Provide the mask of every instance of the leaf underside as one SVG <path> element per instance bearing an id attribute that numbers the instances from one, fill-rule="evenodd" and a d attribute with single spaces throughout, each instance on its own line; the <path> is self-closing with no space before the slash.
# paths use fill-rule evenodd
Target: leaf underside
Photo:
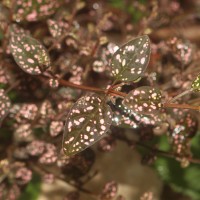
<path id="1" fill-rule="evenodd" d="M 149 62 L 150 56 L 150 43 L 149 38 L 147 35 L 143 35 L 145 36 L 138 37 L 133 40 L 130 41 L 119 48 L 114 54 L 111 60 L 112 73 L 115 79 L 117 80 L 129 82 L 130 81 L 134 81 L 140 78 L 143 74 Z"/>
<path id="2" fill-rule="evenodd" d="M 13 34 L 10 41 L 10 46 L 11 52 L 16 62 L 20 67 L 22 69 L 26 72 L 32 75 L 38 75 L 45 71 L 46 69 L 50 67 L 50 59 L 46 50 L 40 42 L 28 35 L 22 34 Z"/>
<path id="3" fill-rule="evenodd" d="M 108 105 L 105 102 L 103 97 L 96 94 L 91 94 L 82 97 L 75 103 L 68 115 L 65 127 L 63 142 L 63 149 L 66 155 L 70 156 L 80 152 L 92 145 L 102 138 L 108 130 L 112 122 L 112 111 Z"/>
<path id="4" fill-rule="evenodd" d="M 142 86 L 128 93 L 126 97 L 124 98 L 123 103 L 125 106 L 137 113 L 142 114 L 151 114 L 158 113 L 159 109 L 162 107 L 161 98 L 161 91 L 156 88 L 155 88 L 148 86 Z"/>

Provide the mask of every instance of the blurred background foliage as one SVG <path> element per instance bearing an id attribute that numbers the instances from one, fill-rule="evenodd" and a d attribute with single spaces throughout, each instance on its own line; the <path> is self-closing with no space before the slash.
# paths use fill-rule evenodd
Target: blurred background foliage
<path id="1" fill-rule="evenodd" d="M 174 190 L 182 194 L 187 195 L 193 199 L 195 200 L 199 200 L 200 198 L 200 186 L 199 182 L 200 176 L 200 169 L 199 164 L 190 164 L 188 167 L 184 168 L 179 165 L 181 164 L 171 158 L 159 157 L 155 162 L 154 167 L 157 171 L 162 179 L 165 183 L 170 185 Z M 199 151 L 200 153 L 200 133 L 198 132 L 196 136 L 192 139 L 191 145 L 191 149 L 192 153 L 196 158 L 200 158 Z M 159 145 L 160 149 L 164 150 L 165 151 L 169 151 L 170 149 L 170 145 L 167 141 L 167 137 L 163 136 L 159 138 L 160 140 Z"/>
<path id="2" fill-rule="evenodd" d="M 136 23 L 145 16 L 145 13 L 140 11 L 141 10 L 136 9 L 135 7 L 131 5 L 134 2 L 132 1 L 116 0 L 109 0 L 110 5 L 114 7 L 115 8 L 119 9 L 124 12 L 129 14 L 131 17 L 132 22 L 135 23 Z M 139 0 L 136 2 L 138 2 L 144 5 L 145 7 L 145 5 L 147 1 L 148 0 Z"/>
<path id="3" fill-rule="evenodd" d="M 156 170 L 165 184 L 170 186 L 175 192 L 183 194 L 187 196 L 194 200 L 200 200 L 200 186 L 199 182 L 200 178 L 200 166 L 197 164 L 193 164 L 191 163 L 188 167 L 184 168 L 180 166 L 180 163 L 173 159 L 164 157 L 158 157 L 152 167 Z M 134 24 L 141 20 L 147 14 L 130 5 L 133 3 L 132 1 L 118 0 L 109 0 L 110 7 L 117 9 L 121 11 L 129 14 L 131 18 L 131 22 Z M 32 179 L 26 187 L 19 200 L 37 200 L 40 193 L 41 181 L 40 177 L 36 174 L 34 174 Z M 6 127 L 1 128 L 0 135 L 0 141 L 3 143 L 9 143 L 9 140 L 12 140 L 12 133 L 9 129 L 9 125 L 13 123 L 11 120 L 7 122 Z M 193 156 L 200 159 L 200 132 L 198 132 L 191 142 L 191 149 Z M 171 150 L 170 144 L 166 136 L 162 136 L 156 139 L 156 145 L 162 150 L 167 151 Z M 19 102 L 21 97 L 17 93 L 17 92 L 13 90 L 8 93 L 8 95 L 12 102 Z M 145 6 L 149 2 L 146 0 L 137 1 Z M 0 31 L 0 40 L 3 40 L 3 35 Z M 0 88 L 4 88 L 6 86 L 0 83 Z M 44 130 L 36 130 L 39 132 L 39 136 Z M 1 13 L 1 7 L 0 10 Z"/>

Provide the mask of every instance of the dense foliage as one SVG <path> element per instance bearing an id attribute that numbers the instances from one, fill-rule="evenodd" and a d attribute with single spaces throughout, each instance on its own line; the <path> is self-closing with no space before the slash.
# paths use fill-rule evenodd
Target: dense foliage
<path id="1" fill-rule="evenodd" d="M 142 163 L 152 165 L 158 172 L 166 183 L 177 191 L 189 196 L 193 199 L 200 199 L 200 188 L 195 180 L 200 176 L 199 167 L 200 162 L 199 131 L 199 112 L 200 70 L 199 66 L 200 52 L 195 34 L 191 36 L 183 33 L 182 28 L 186 23 L 196 27 L 199 22 L 199 11 L 200 5 L 195 1 L 155 1 L 126 1 L 118 0 L 114 1 L 52 0 L 3 0 L 0 4 L 0 155 L 0 199 L 12 200 L 17 199 L 37 199 L 40 189 L 41 182 L 52 183 L 57 179 L 67 182 L 74 188 L 74 192 L 66 192 L 65 200 L 75 200 L 81 198 L 80 193 L 85 193 L 90 198 L 105 200 L 124 200 L 123 194 L 118 194 L 118 183 L 114 181 L 107 182 L 98 194 L 85 188 L 84 184 L 92 178 L 91 173 L 97 151 L 108 153 L 115 149 L 117 141 L 121 141 L 140 152 L 142 157 Z M 148 191 L 141 196 L 140 200 L 154 200 L 153 193 Z"/>

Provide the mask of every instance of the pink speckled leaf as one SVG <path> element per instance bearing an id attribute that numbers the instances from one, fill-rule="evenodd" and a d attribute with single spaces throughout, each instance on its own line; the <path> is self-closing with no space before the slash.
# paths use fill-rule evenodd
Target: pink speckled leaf
<path id="1" fill-rule="evenodd" d="M 130 81 L 135 81 L 140 78 L 143 74 L 149 62 L 150 56 L 150 41 L 148 36 L 144 35 L 136 38 L 130 41 L 119 48 L 113 55 L 111 61 L 112 73 L 115 79 L 118 80 L 127 82 Z"/>
<path id="2" fill-rule="evenodd" d="M 115 181 L 111 181 L 109 182 L 108 182 L 105 184 L 100 196 L 100 200 L 105 200 L 114 199 L 116 197 L 118 189 L 118 185 Z"/>
<path id="3" fill-rule="evenodd" d="M 143 86 L 131 91 L 130 91 L 128 95 L 124 98 L 123 103 L 128 109 L 132 110 L 137 113 L 142 114 L 152 114 L 157 113 L 162 106 L 161 99 L 161 93 L 159 89 L 148 86 Z"/>
<path id="4" fill-rule="evenodd" d="M 63 31 L 62 28 L 57 21 L 50 19 L 47 21 L 47 23 L 49 31 L 53 37 L 57 38 L 61 36 Z"/>
<path id="5" fill-rule="evenodd" d="M 0 89 L 0 121 L 7 115 L 11 107 L 11 103 L 9 99 L 6 95 L 3 89 Z"/>
<path id="6" fill-rule="evenodd" d="M 42 19 L 55 13 L 60 4 L 60 0 L 15 0 L 14 14 L 13 17 L 17 22 L 22 21 L 28 21 L 32 22 L 33 21 L 37 21 Z"/>
<path id="7" fill-rule="evenodd" d="M 37 75 L 41 74 L 45 71 L 50 67 L 50 59 L 48 54 L 46 50 L 42 44 L 38 41 L 30 36 L 25 34 L 13 34 L 10 41 L 10 46 L 11 52 L 17 64 L 26 72 L 32 75 Z"/>
<path id="8" fill-rule="evenodd" d="M 191 85 L 191 89 L 195 92 L 200 92 L 200 73 L 193 81 Z"/>
<path id="9" fill-rule="evenodd" d="M 103 97 L 96 94 L 91 94 L 82 97 L 75 103 L 68 115 L 67 122 L 66 120 L 63 142 L 63 148 L 66 155 L 70 156 L 80 152 L 92 145 L 102 138 L 108 130 L 112 122 L 112 112 L 109 106 L 105 102 Z"/>

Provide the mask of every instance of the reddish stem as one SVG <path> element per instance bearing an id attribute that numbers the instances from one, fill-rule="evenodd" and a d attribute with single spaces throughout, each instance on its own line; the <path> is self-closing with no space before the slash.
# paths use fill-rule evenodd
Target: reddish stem
<path id="1" fill-rule="evenodd" d="M 62 80 L 59 80 L 60 85 L 67 87 L 70 87 L 79 89 L 83 90 L 90 91 L 98 93 L 108 94 L 112 96 L 117 96 L 123 98 L 128 94 L 122 92 L 116 91 L 112 89 L 106 90 L 108 89 L 104 89 L 93 87 L 81 85 L 79 85 L 60 79 Z M 187 104 L 183 104 L 169 103 L 165 103 L 162 105 L 166 108 L 173 108 L 184 109 L 188 109 L 200 111 L 200 106 L 195 106 Z"/>
<path id="2" fill-rule="evenodd" d="M 68 81 L 62 80 L 63 79 L 59 80 L 60 85 L 64 86 L 69 87 L 75 88 L 83 90 L 90 91 L 98 93 L 102 93 L 106 94 L 108 90 L 104 89 L 98 88 L 87 86 L 75 84 Z M 108 93 L 113 96 L 124 97 L 128 94 L 120 92 L 113 90 L 109 90 L 109 92 Z"/>
<path id="3" fill-rule="evenodd" d="M 187 104 L 183 104 L 169 103 L 165 103 L 162 105 L 166 108 L 173 108 L 184 109 L 188 109 L 200 111 L 200 106 L 194 106 Z"/>

